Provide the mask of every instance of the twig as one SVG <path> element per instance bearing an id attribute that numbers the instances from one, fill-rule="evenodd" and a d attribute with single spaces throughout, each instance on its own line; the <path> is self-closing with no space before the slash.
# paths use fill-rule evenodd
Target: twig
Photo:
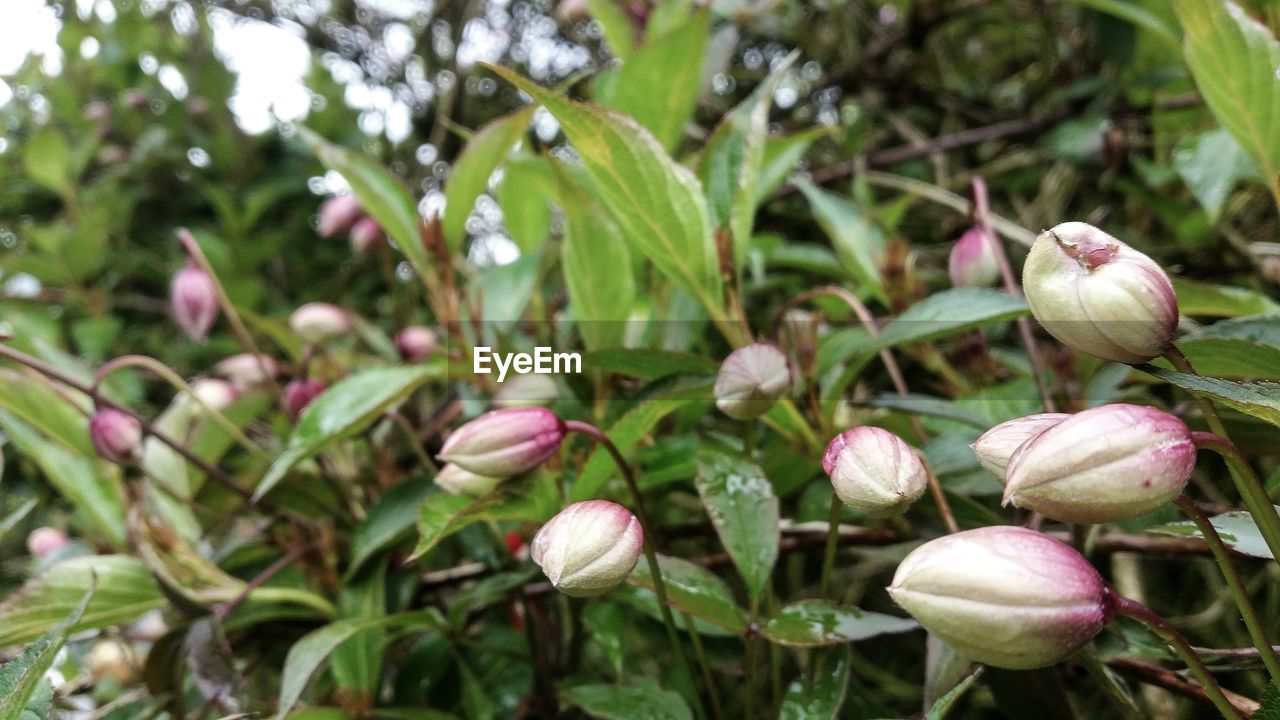
<path id="1" fill-rule="evenodd" d="M 1160 687 L 1183 697 L 1209 704 L 1212 700 L 1201 685 L 1153 662 L 1135 657 L 1119 657 L 1107 660 L 1106 664 L 1113 669 L 1137 679 L 1142 682 Z M 1226 689 L 1222 692 L 1234 710 L 1245 717 L 1252 717 L 1261 707 L 1257 701 Z"/>

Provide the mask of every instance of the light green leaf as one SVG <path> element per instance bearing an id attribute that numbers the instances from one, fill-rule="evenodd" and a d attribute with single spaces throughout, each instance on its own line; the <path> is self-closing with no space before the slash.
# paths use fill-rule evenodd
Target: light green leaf
<path id="1" fill-rule="evenodd" d="M 621 374 L 650 381 L 677 374 L 702 375 L 714 375 L 720 367 L 712 360 L 701 355 L 639 348 L 618 348 L 614 347 L 584 354 L 583 363 L 586 368 Z"/>
<path id="2" fill-rule="evenodd" d="M 686 612 L 700 619 L 738 634 L 745 632 L 747 627 L 746 620 L 742 611 L 735 602 L 730 590 L 723 580 L 704 567 L 676 557 L 657 555 L 670 606 L 679 612 Z M 653 582 L 647 562 L 640 562 L 628 579 L 629 583 L 650 591 L 653 591 Z"/>
<path id="3" fill-rule="evenodd" d="M 18 657 L 0 669 L 0 720 L 19 720 L 32 698 L 45 680 L 45 675 L 52 666 L 57 654 L 66 642 L 72 628 L 82 617 L 94 591 L 92 584 L 69 615 L 22 652 Z"/>
<path id="4" fill-rule="evenodd" d="M 503 165 L 503 178 L 496 191 L 495 198 L 503 214 L 504 224 L 511 238 L 524 254 L 533 253 L 542 248 L 550 232 L 551 215 L 548 202 L 551 198 L 535 190 L 541 176 L 548 172 L 547 167 L 548 160 L 544 158 L 528 158 L 517 161 L 509 161 Z"/>
<path id="5" fill-rule="evenodd" d="M 354 575 L 367 561 L 408 537 L 419 516 L 419 508 L 434 489 L 434 483 L 428 478 L 414 478 L 397 485 L 381 497 L 356 530 L 352 539 L 351 558 L 347 576 Z"/>
<path id="6" fill-rule="evenodd" d="M 1239 179 L 1257 176 L 1257 170 L 1236 140 L 1225 130 L 1217 129 L 1184 138 L 1175 149 L 1172 160 L 1175 168 L 1208 215 L 1211 223 L 1216 223 L 1223 207 Z"/>
<path id="7" fill-rule="evenodd" d="M 568 701 L 577 706 L 588 715 L 606 720 L 692 720 L 692 714 L 680 694 L 668 690 L 597 684 L 593 685 L 580 685 L 564 689 L 563 694 Z"/>
<path id="8" fill-rule="evenodd" d="M 64 193 L 71 189 L 73 178 L 71 147 L 66 137 L 54 127 L 44 126 L 23 143 L 23 159 L 28 176 L 33 180 L 49 189 L 59 193 Z"/>
<path id="9" fill-rule="evenodd" d="M 1163 369 L 1148 365 L 1139 365 L 1138 368 L 1197 396 L 1209 399 L 1276 425 L 1280 427 L 1280 382 L 1245 382 L 1193 375 Z"/>
<path id="10" fill-rule="evenodd" d="M 285 450 L 272 465 L 253 495 L 258 499 L 271 491 L 295 464 L 318 453 L 331 444 L 361 432 L 379 418 L 392 406 L 408 397 L 415 389 L 442 371 L 438 364 L 420 364 L 366 370 L 347 376 L 330 387 L 307 407 L 296 426 Z"/>
<path id="11" fill-rule="evenodd" d="M 705 440 L 699 444 L 695 484 L 716 532 L 742 577 L 754 603 L 768 583 L 777 557 L 780 538 L 779 523 L 779 505 L 772 486 L 758 465 L 742 457 L 741 451 L 728 449 Z"/>
<path id="12" fill-rule="evenodd" d="M 58 443 L 64 448 L 84 457 L 94 457 L 95 453 L 89 436 L 88 423 L 82 411 L 65 398 L 61 396 L 48 384 L 32 381 L 29 376 L 8 368 L 0 368 L 0 407 L 14 415 L 49 439 Z"/>
<path id="13" fill-rule="evenodd" d="M 1232 511 L 1212 517 L 1210 521 L 1226 545 L 1240 553 L 1254 557 L 1269 559 L 1274 559 L 1273 555 L 1249 513 L 1244 511 Z M 1159 534 L 1204 539 L 1193 521 L 1178 521 L 1150 528 L 1148 532 Z"/>
<path id="14" fill-rule="evenodd" d="M 768 138 L 765 145 L 760 178 L 756 188 L 756 201 L 761 204 L 772 195 L 787 179 L 795 170 L 813 142 L 823 137 L 835 134 L 839 129 L 824 127 L 815 127 L 791 135 Z"/>
<path id="15" fill-rule="evenodd" d="M 1180 48 L 1180 42 L 1176 30 L 1159 17 L 1145 8 L 1140 3 L 1129 0 L 1077 0 L 1080 4 L 1127 21 L 1140 28 L 1147 30 L 1174 49 Z"/>
<path id="16" fill-rule="evenodd" d="M 606 44 L 614 56 L 625 61 L 631 56 L 635 43 L 635 29 L 630 19 L 617 0 L 586 0 L 592 19 L 600 24 Z"/>
<path id="17" fill-rule="evenodd" d="M 1213 285 L 1180 278 L 1173 278 L 1173 283 L 1179 304 L 1179 309 L 1182 314 L 1192 316 L 1230 317 L 1261 314 L 1280 314 L 1280 305 L 1262 293 L 1245 288 Z"/>
<path id="18" fill-rule="evenodd" d="M 848 652 L 840 655 L 836 660 L 823 670 L 815 682 L 810 682 L 806 676 L 794 681 L 788 686 L 779 711 L 779 720 L 832 720 L 838 717 L 840 708 L 844 701 L 848 686 L 849 664 Z"/>
<path id="19" fill-rule="evenodd" d="M 944 720 L 946 716 L 959 700 L 974 684 L 981 673 L 981 668 L 968 674 L 962 681 L 932 704 L 925 716 L 925 720 Z"/>
<path id="20" fill-rule="evenodd" d="M 526 107 L 491 121 L 470 138 L 454 166 L 445 185 L 446 204 L 442 224 L 445 239 L 452 252 L 458 252 L 465 236 L 465 223 L 473 210 L 477 198 L 486 190 L 489 178 L 526 131 L 533 107 Z"/>
<path id="21" fill-rule="evenodd" d="M 785 606 L 761 628 L 761 632 L 765 637 L 778 644 L 795 647 L 808 647 L 842 644 L 886 634 L 893 634 L 918 629 L 918 624 L 912 619 L 865 611 L 825 600 L 801 600 Z"/>
<path id="22" fill-rule="evenodd" d="M 97 589 L 81 617 L 72 627 L 73 632 L 102 628 L 132 621 L 148 611 L 164 606 L 166 602 L 148 569 L 141 561 L 122 555 L 107 555 L 74 558 L 54 564 L 39 575 L 26 581 L 23 585 L 0 602 L 0 648 L 30 642 L 54 627 L 73 612 L 93 583 L 96 574 Z"/>
<path id="23" fill-rule="evenodd" d="M 977 414 L 965 406 L 962 402 L 913 393 L 902 395 L 891 393 L 883 393 L 871 399 L 867 404 L 873 407 L 897 410 L 906 413 L 943 418 L 967 424 L 983 431 L 992 426 L 988 419 Z"/>
<path id="24" fill-rule="evenodd" d="M 427 553 L 445 539 L 473 522 L 481 520 L 522 520 L 541 523 L 560 510 L 560 499 L 554 478 L 547 473 L 535 472 L 523 478 L 506 481 L 487 494 L 477 498 L 439 493 L 431 496 L 421 505 L 418 516 L 419 542 L 410 559 L 415 559 Z"/>
<path id="25" fill-rule="evenodd" d="M 799 181 L 797 186 L 809 201 L 816 220 L 831 240 L 837 256 L 848 275 L 858 283 L 858 289 L 864 290 L 883 302 L 887 303 L 887 296 L 884 291 L 880 268 L 884 256 L 887 240 L 882 230 L 867 218 L 863 211 L 850 200 L 823 190 L 806 181 Z"/>

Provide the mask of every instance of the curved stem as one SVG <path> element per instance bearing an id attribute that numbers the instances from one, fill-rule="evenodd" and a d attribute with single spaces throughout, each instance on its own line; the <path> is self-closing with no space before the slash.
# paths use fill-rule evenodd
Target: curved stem
<path id="1" fill-rule="evenodd" d="M 633 496 L 636 515 L 645 533 L 643 549 L 654 586 L 654 590 L 677 662 L 692 691 L 695 711 L 700 719 L 706 716 L 693 674 L 684 653 L 683 648 L 671 610 L 665 585 L 654 547 L 653 530 L 642 495 L 631 468 L 619 450 L 606 434 L 594 426 L 580 421 L 570 420 L 564 422 L 567 431 L 581 433 L 590 437 L 607 450 L 623 475 Z"/>
<path id="2" fill-rule="evenodd" d="M 1280 682 L 1280 663 L 1267 637 L 1265 629 L 1249 596 L 1243 581 L 1229 555 L 1227 548 L 1216 529 L 1192 499 L 1185 495 L 1180 495 L 1175 501 L 1197 526 L 1209 547 L 1228 585 L 1254 644 L 1273 682 Z"/>
<path id="3" fill-rule="evenodd" d="M 1213 433 L 1193 432 L 1192 438 L 1197 448 L 1211 450 L 1223 457 L 1229 469 L 1244 503 L 1276 561 L 1280 564 L 1280 516 L 1267 495 L 1261 481 L 1237 446 L 1225 437 Z"/>
<path id="4" fill-rule="evenodd" d="M 264 453 L 263 449 L 244 434 L 241 429 L 222 413 L 204 402 L 183 378 L 166 365 L 154 358 L 142 355 L 126 355 L 114 359 L 103 364 L 96 373 L 92 387 L 94 396 L 97 396 L 99 388 L 110 374 L 122 368 L 135 366 L 145 368 L 155 374 L 191 399 L 240 445 L 251 452 Z"/>
<path id="5" fill-rule="evenodd" d="M 1142 622 L 1172 647 L 1200 682 L 1209 698 L 1222 715 L 1229 720 L 1243 720 L 1242 715 L 1237 712 L 1207 668 L 1182 634 L 1165 619 L 1139 602 L 1116 595 L 1111 591 L 1116 613 Z"/>

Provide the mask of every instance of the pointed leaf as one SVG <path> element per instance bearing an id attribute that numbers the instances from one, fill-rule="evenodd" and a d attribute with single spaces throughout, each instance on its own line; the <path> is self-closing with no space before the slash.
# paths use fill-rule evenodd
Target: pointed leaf
<path id="1" fill-rule="evenodd" d="M 532 107 L 526 107 L 489 122 L 470 138 L 456 162 L 445 185 L 446 204 L 442 221 L 442 229 L 450 250 L 456 253 L 460 248 L 464 238 L 466 221 L 474 209 L 476 199 L 487 190 L 489 178 L 524 134 L 532 114 Z"/>
<path id="2" fill-rule="evenodd" d="M 797 186 L 809 201 L 815 218 L 830 239 L 842 265 L 851 278 L 858 283 L 858 289 L 866 291 L 883 302 L 887 302 L 880 266 L 883 261 L 887 240 L 882 230 L 867 218 L 864 212 L 848 199 L 823 190 L 806 181 L 800 181 Z"/>
<path id="3" fill-rule="evenodd" d="M 1211 523 L 1227 546 L 1240 553 L 1259 558 L 1274 559 L 1273 555 L 1249 513 L 1244 511 L 1232 511 L 1209 518 Z M 1150 528 L 1148 532 L 1160 534 L 1204 539 L 1193 521 L 1178 521 Z"/>
<path id="4" fill-rule="evenodd" d="M 700 565 L 675 557 L 658 555 L 658 560 L 670 606 L 676 610 L 689 613 L 698 618 L 738 634 L 745 633 L 747 626 L 743 612 L 736 604 L 728 587 L 718 576 Z M 627 582 L 648 590 L 653 591 L 653 580 L 647 563 L 642 561 L 635 568 Z"/>
<path id="5" fill-rule="evenodd" d="M 779 523 L 779 505 L 772 486 L 759 466 L 741 457 L 741 451 L 732 452 L 709 441 L 699 444 L 695 484 L 703 503 L 721 541 L 744 580 L 754 603 L 767 585 L 777 557 L 780 538 Z"/>
<path id="6" fill-rule="evenodd" d="M 842 654 L 811 683 L 806 676 L 792 682 L 787 688 L 779 713 L 779 720 L 831 720 L 839 716 L 839 711 L 847 692 L 849 671 L 849 658 L 847 652 Z"/>
<path id="7" fill-rule="evenodd" d="M 72 626 L 72 632 L 101 628 L 132 621 L 148 611 L 164 606 L 166 602 L 146 566 L 136 559 L 121 555 L 106 555 L 74 558 L 54 564 L 36 577 L 28 580 L 18 589 L 0 601 L 0 649 L 36 639 L 73 613 L 96 578 L 97 588 L 82 615 Z"/>
<path id="8" fill-rule="evenodd" d="M 786 646 L 803 647 L 843 644 L 881 635 L 899 633 L 916 629 L 920 626 L 912 619 L 871 612 L 825 600 L 801 600 L 785 606 L 761 628 L 762 634 L 773 642 Z"/>
<path id="9" fill-rule="evenodd" d="M 692 720 L 691 711 L 681 696 L 673 691 L 646 689 L 616 685 L 580 685 L 566 689 L 562 692 L 566 698 L 589 716 L 606 720 Z"/>

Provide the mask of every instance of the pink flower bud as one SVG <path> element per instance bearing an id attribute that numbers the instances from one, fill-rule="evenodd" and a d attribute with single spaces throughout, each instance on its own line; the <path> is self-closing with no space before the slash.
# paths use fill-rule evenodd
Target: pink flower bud
<path id="1" fill-rule="evenodd" d="M 331 237 L 343 232 L 349 231 L 363 214 L 363 210 L 355 196 L 347 194 L 330 197 L 320 206 L 318 232 L 321 237 Z"/>
<path id="2" fill-rule="evenodd" d="M 383 232 L 379 224 L 371 217 L 366 216 L 357 221 L 352 227 L 350 233 L 350 241 L 353 252 L 359 255 L 366 254 L 376 246 L 383 238 Z"/>
<path id="3" fill-rule="evenodd" d="M 93 122 L 100 122 L 110 119 L 112 115 L 112 110 L 109 104 L 102 101 L 93 101 L 85 105 L 83 112 L 84 119 Z"/>
<path id="4" fill-rule="evenodd" d="M 129 464 L 134 462 L 140 457 L 143 432 L 140 423 L 131 416 L 113 409 L 104 409 L 97 412 L 91 419 L 89 425 L 91 441 L 99 455 L 103 458 L 119 464 Z"/>
<path id="5" fill-rule="evenodd" d="M 490 477 L 506 478 L 525 472 L 539 465 L 558 451 L 566 432 L 565 424 L 555 413 L 540 407 L 499 409 L 487 413 L 457 429 L 448 436 L 438 456 L 442 460 L 456 464 L 471 472 Z"/>
<path id="6" fill-rule="evenodd" d="M 1009 460 L 1004 503 L 1034 510 L 1052 519 L 1074 523 L 1099 523 L 1133 518 L 1154 511 L 1179 496 L 1194 469 L 1196 449 L 1188 428 L 1179 418 L 1151 407 L 1123 404 L 1110 404 L 1081 412 L 1044 431 L 1020 447 Z"/>
<path id="7" fill-rule="evenodd" d="M 299 378 L 293 380 L 286 385 L 282 392 L 282 406 L 290 418 L 296 420 L 307 406 L 325 390 L 325 385 L 320 381 L 309 378 Z"/>
<path id="8" fill-rule="evenodd" d="M 197 380 L 191 385 L 194 396 L 206 406 L 216 411 L 223 411 L 235 401 L 239 394 L 235 387 L 227 381 L 215 378 L 202 378 Z"/>
<path id="9" fill-rule="evenodd" d="M 1075 549 L 1049 536 L 1021 527 L 1001 526 L 975 529 L 944 536 L 921 545 L 901 561 L 888 591 L 894 600 L 926 628 L 961 653 L 981 663 L 1008 669 L 1031 669 L 1051 665 L 1069 657 L 1095 637 L 1110 620 L 1114 610 L 1106 586 L 1096 570 Z"/>
<path id="10" fill-rule="evenodd" d="M 46 558 L 70 543 L 69 537 L 62 531 L 49 527 L 39 527 L 30 533 L 27 539 L 27 547 L 29 554 L 39 559 Z"/>
<path id="11" fill-rule="evenodd" d="M 1144 362 L 1162 354 L 1171 344 L 1178 322 L 1178 304 L 1173 288 L 1165 272 L 1152 259 L 1095 227 L 1079 222 L 1066 222 L 1038 236 L 1025 262 L 1023 274 L 1024 293 L 1034 316 L 1048 332 L 1068 347 L 1103 359 L 1132 364 Z"/>
<path id="12" fill-rule="evenodd" d="M 242 353 L 225 358 L 214 366 L 214 372 L 228 379 L 235 387 L 243 389 L 257 386 L 267 382 L 270 377 L 276 377 L 279 373 L 279 367 L 274 359 L 266 355 L 255 356 L 249 353 Z"/>
<path id="13" fill-rule="evenodd" d="M 448 493 L 455 495 L 479 496 L 490 492 L 501 482 L 501 478 L 488 477 L 476 474 L 462 468 L 455 464 L 450 463 L 443 466 L 434 479 L 435 484 Z"/>
<path id="14" fill-rule="evenodd" d="M 171 284 L 171 311 L 176 321 L 189 338 L 198 342 L 204 340 L 217 317 L 219 309 L 217 291 L 213 281 L 203 270 L 189 265 L 178 272 L 174 277 Z"/>
<path id="15" fill-rule="evenodd" d="M 290 326 L 300 339 L 309 344 L 317 344 L 349 333 L 353 326 L 350 314 L 345 310 L 335 305 L 321 302 L 312 302 L 304 305 L 295 310 L 290 319 Z"/>
<path id="16" fill-rule="evenodd" d="M 564 594 L 574 597 L 592 597 L 601 595 L 618 587 L 633 570 L 643 549 L 644 534 L 640 524 L 633 514 L 623 506 L 604 500 L 591 500 L 570 505 L 545 524 L 535 536 L 531 544 L 530 556 L 534 563 L 541 567 L 551 584 Z"/>
<path id="17" fill-rule="evenodd" d="M 835 493 L 846 505 L 871 517 L 898 515 L 922 495 L 927 485 L 927 472 L 922 461 L 913 448 L 893 433 L 874 426 L 863 426 L 840 433 L 828 444 L 823 459 L 823 467 L 831 479 Z"/>
<path id="18" fill-rule="evenodd" d="M 948 269 L 952 284 L 957 287 L 986 287 L 995 283 L 999 278 L 1000 272 L 995 250 L 992 246 L 993 238 L 988 238 L 982 229 L 975 226 L 966 231 L 953 245 L 949 258 Z"/>
<path id="19" fill-rule="evenodd" d="M 724 361 L 718 373 L 714 387 L 714 394 L 717 406 L 723 413 L 736 420 L 750 420 L 766 413 L 789 388 L 791 381 L 791 370 L 786 356 L 772 344 L 756 343 L 735 350 Z"/>
<path id="20" fill-rule="evenodd" d="M 502 383 L 492 399 L 495 407 L 549 406 L 559 397 L 559 389 L 554 379 L 550 376 L 538 374 L 519 375 Z"/>
<path id="21" fill-rule="evenodd" d="M 1041 413 L 1014 419 L 994 426 L 976 440 L 971 446 L 980 463 L 1003 483 L 1006 478 L 1006 472 L 1011 456 L 1020 446 L 1043 431 L 1060 423 L 1071 416 L 1064 413 Z"/>
<path id="22" fill-rule="evenodd" d="M 438 349 L 436 334 L 430 328 L 423 326 L 409 326 L 396 335 L 394 342 L 397 349 L 403 359 L 409 362 L 420 362 L 428 357 Z"/>

